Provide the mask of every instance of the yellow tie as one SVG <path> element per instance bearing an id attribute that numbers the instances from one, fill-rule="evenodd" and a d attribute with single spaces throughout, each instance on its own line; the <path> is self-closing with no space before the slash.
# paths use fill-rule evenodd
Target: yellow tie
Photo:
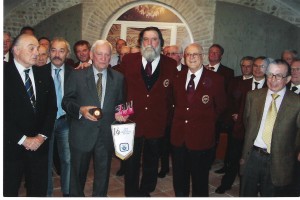
<path id="1" fill-rule="evenodd" d="M 264 131 L 262 136 L 263 140 L 267 146 L 267 152 L 270 153 L 271 147 L 272 132 L 273 130 L 274 125 L 277 115 L 276 100 L 279 96 L 279 95 L 275 93 L 273 94 L 272 95 L 272 101 L 268 111 L 265 123 Z"/>

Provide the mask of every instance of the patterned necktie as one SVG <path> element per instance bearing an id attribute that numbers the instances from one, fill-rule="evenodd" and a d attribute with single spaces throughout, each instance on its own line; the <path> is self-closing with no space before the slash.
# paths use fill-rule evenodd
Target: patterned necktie
<path id="1" fill-rule="evenodd" d="M 295 86 L 293 86 L 291 90 L 294 92 L 299 89 Z"/>
<path id="2" fill-rule="evenodd" d="M 152 67 L 151 63 L 153 62 L 147 62 L 145 69 L 147 76 L 151 76 L 152 74 Z"/>
<path id="3" fill-rule="evenodd" d="M 99 73 L 97 74 L 99 78 L 98 77 L 97 86 L 98 98 L 101 106 L 102 96 L 102 73 Z"/>
<path id="4" fill-rule="evenodd" d="M 25 71 L 24 69 L 25 75 L 25 87 L 31 103 L 33 108 L 35 109 L 36 103 L 34 93 L 32 84 L 31 80 L 29 76 L 29 73 L 30 69 L 26 69 Z"/>
<path id="5" fill-rule="evenodd" d="M 213 71 L 216 69 L 213 67 L 209 67 L 210 70 Z"/>
<path id="6" fill-rule="evenodd" d="M 277 115 L 276 100 L 279 96 L 279 95 L 275 93 L 273 94 L 272 95 L 272 101 L 268 111 L 265 123 L 264 131 L 262 137 L 263 140 L 267 146 L 267 152 L 270 153 L 271 149 L 271 142 L 273 129 L 274 125 Z"/>
<path id="7" fill-rule="evenodd" d="M 255 86 L 254 90 L 257 90 L 258 88 L 259 82 L 254 82 Z"/>
<path id="8" fill-rule="evenodd" d="M 61 69 L 59 67 L 58 69 L 54 69 L 55 71 L 54 81 L 56 93 L 56 97 L 58 110 L 57 113 L 57 120 L 60 116 L 64 115 L 64 112 L 61 106 L 62 98 L 62 93 L 61 78 L 59 72 L 60 74 Z"/>
<path id="9" fill-rule="evenodd" d="M 191 74 L 190 80 L 188 84 L 187 89 L 188 101 L 191 102 L 193 95 L 195 91 L 195 84 L 194 82 L 195 74 Z"/>

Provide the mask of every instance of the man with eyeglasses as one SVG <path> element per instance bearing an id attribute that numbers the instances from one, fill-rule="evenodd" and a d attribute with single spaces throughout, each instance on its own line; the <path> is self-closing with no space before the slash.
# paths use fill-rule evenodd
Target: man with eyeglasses
<path id="1" fill-rule="evenodd" d="M 140 32 L 139 37 L 139 43 L 141 47 L 141 53 L 134 53 L 124 56 L 120 68 L 125 77 L 127 89 L 127 102 L 133 101 L 134 114 L 130 116 L 130 120 L 134 121 L 136 125 L 133 154 L 130 158 L 125 161 L 125 196 L 130 197 L 135 197 L 139 196 L 146 197 L 155 190 L 157 182 L 158 164 L 160 155 L 162 140 L 166 129 L 171 121 L 173 81 L 176 75 L 176 62 L 165 55 L 161 54 L 161 49 L 165 43 L 161 31 L 156 27 L 147 27 Z M 142 165 L 142 175 L 140 183 L 140 169 Z"/>
<path id="2" fill-rule="evenodd" d="M 178 72 L 178 77 L 174 82 L 174 98 L 175 108 L 171 131 L 171 139 L 173 158 L 172 162 L 173 172 L 173 184 L 176 197 L 189 197 L 190 189 L 190 176 L 192 180 L 192 197 L 209 197 L 208 188 L 209 170 L 211 165 L 211 161 L 214 153 L 215 141 L 215 122 L 226 107 L 226 95 L 224 87 L 219 87 L 224 84 L 224 78 L 218 74 L 206 69 L 203 65 L 203 50 L 202 46 L 196 43 L 192 43 L 186 47 L 184 54 L 185 62 L 189 69 Z"/>
<path id="3" fill-rule="evenodd" d="M 252 91 L 247 94 L 244 114 L 245 134 L 245 140 L 242 155 L 240 162 L 242 179 L 241 188 L 241 197 L 257 197 L 259 192 L 261 197 L 271 197 L 290 196 L 294 195 L 292 186 L 296 159 L 300 160 L 300 97 L 285 87 L 291 79 L 289 65 L 283 60 L 278 59 L 270 63 L 266 70 L 268 88 Z"/>

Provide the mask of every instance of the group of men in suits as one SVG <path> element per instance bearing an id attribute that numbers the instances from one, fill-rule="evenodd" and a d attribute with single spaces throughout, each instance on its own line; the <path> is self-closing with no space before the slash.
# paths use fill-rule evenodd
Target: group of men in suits
<path id="1" fill-rule="evenodd" d="M 256 58 L 253 62 L 253 79 L 238 80 L 232 85 L 230 81 L 234 73 L 220 63 L 224 50 L 220 45 L 214 44 L 209 49 L 209 66 L 203 66 L 203 48 L 197 43 L 188 44 L 183 54 L 186 66 L 178 70 L 179 63 L 168 57 L 177 56 L 170 51 L 167 57 L 160 52 L 165 42 L 159 29 L 155 27 L 147 27 L 139 33 L 140 53 L 132 53 L 124 56 L 120 68 L 121 73 L 109 68 L 112 54 L 112 46 L 107 40 L 98 40 L 92 46 L 89 53 L 92 65 L 81 70 L 72 70 L 65 63 L 70 51 L 69 43 L 60 37 L 52 41 L 50 47 L 50 63 L 45 67 L 38 68 L 33 66 L 37 59 L 38 40 L 33 36 L 26 33 L 17 37 L 12 49 L 14 61 L 5 64 L 4 69 L 4 196 L 17 196 L 23 174 L 25 174 L 27 196 L 42 196 L 51 195 L 47 182 L 51 174 L 48 163 L 52 151 L 53 139 L 61 137 L 60 152 L 66 159 L 66 167 L 62 167 L 62 191 L 65 196 L 84 196 L 84 188 L 89 164 L 92 156 L 94 160 L 94 179 L 93 196 L 105 197 L 107 193 L 111 160 L 113 152 L 113 144 L 110 126 L 114 120 L 124 122 L 129 119 L 136 123 L 133 155 L 125 163 L 125 196 L 130 197 L 148 196 L 156 189 L 158 165 L 164 138 L 169 126 L 172 153 L 173 181 L 175 195 L 179 197 L 188 197 L 190 192 L 190 177 L 192 181 L 192 196 L 208 196 L 208 186 L 209 172 L 215 153 L 218 133 L 227 128 L 226 114 L 230 112 L 230 104 L 234 103 L 235 109 L 232 118 L 234 122 L 232 135 L 239 134 L 233 130 L 241 128 L 245 131 L 244 144 L 241 163 L 243 176 L 241 188 L 241 196 L 256 196 L 259 191 L 262 196 L 274 196 L 287 195 L 288 188 L 292 184 L 296 161 L 300 161 L 299 151 L 300 147 L 299 134 L 300 105 L 299 97 L 285 88 L 290 79 L 289 66 L 283 60 L 277 60 L 268 65 L 263 57 Z M 270 94 L 279 93 L 277 105 L 278 111 L 271 142 L 265 142 L 262 135 L 268 110 L 272 101 Z M 134 101 L 134 113 L 130 118 L 115 114 L 115 106 L 125 102 Z M 97 119 L 91 111 L 95 108 L 101 108 L 101 118 Z M 297 62 L 291 73 L 299 73 Z M 228 102 L 230 94 L 236 102 Z M 262 175 L 266 182 L 258 182 Z M 266 84 L 267 89 L 253 90 L 261 88 Z M 140 169 L 142 165 L 142 175 L 140 180 Z M 18 111 L 26 115 L 17 115 Z M 257 182 L 262 188 L 257 188 Z"/>

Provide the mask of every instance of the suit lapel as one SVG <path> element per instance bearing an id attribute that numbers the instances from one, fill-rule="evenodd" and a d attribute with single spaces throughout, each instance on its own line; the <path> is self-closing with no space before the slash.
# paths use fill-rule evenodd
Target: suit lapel
<path id="1" fill-rule="evenodd" d="M 259 125 L 262 119 L 264 109 L 266 98 L 267 90 L 269 89 L 265 88 L 263 90 L 263 88 L 259 90 L 260 92 L 258 96 L 258 98 L 256 98 L 256 111 L 258 122 Z M 259 126 L 258 127 L 259 129 Z"/>

